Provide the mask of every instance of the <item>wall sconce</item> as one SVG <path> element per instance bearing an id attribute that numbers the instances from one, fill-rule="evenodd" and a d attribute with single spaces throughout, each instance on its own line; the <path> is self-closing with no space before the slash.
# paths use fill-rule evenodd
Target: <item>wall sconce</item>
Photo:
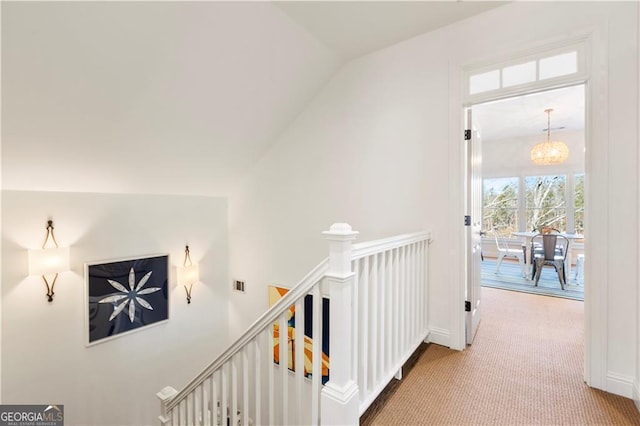
<path id="1" fill-rule="evenodd" d="M 190 257 L 189 246 L 187 245 L 185 249 L 185 256 L 183 264 L 183 267 L 179 267 L 177 270 L 177 276 L 178 284 L 184 286 L 186 293 L 187 301 L 189 305 L 191 302 L 191 297 L 192 287 L 195 282 L 199 281 L 199 269 L 198 264 L 193 264 Z"/>
<path id="2" fill-rule="evenodd" d="M 59 272 L 70 270 L 70 247 L 59 247 L 54 234 L 53 220 L 48 220 L 46 229 L 47 233 L 41 249 L 28 250 L 28 259 L 29 275 L 40 275 L 44 281 L 47 288 L 47 293 L 48 301 L 52 302 L 54 294 L 54 288 Z M 50 285 L 46 276 L 55 274 Z"/>

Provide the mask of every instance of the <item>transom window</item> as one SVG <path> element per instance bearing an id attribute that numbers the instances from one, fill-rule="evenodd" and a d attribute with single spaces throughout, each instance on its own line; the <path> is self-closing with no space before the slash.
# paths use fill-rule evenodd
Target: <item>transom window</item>
<path id="1" fill-rule="evenodd" d="M 492 92 L 499 92 L 503 90 L 533 85 L 539 82 L 543 84 L 549 84 L 549 80 L 572 76 L 584 72 L 585 66 L 584 43 L 577 44 L 526 56 L 496 65 L 475 68 L 467 71 L 466 76 L 466 96 L 472 96 Z"/>

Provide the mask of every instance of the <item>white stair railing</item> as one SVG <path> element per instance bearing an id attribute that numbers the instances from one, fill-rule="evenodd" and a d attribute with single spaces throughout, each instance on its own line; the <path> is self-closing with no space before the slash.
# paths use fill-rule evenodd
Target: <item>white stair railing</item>
<path id="1" fill-rule="evenodd" d="M 359 392 L 359 415 L 363 413 L 393 378 L 402 379 L 402 366 L 428 336 L 428 319 L 427 315 L 428 299 L 428 250 L 431 237 L 429 232 L 422 232 L 356 245 L 353 254 L 353 270 L 355 274 L 354 298 L 358 301 L 353 313 L 353 320 L 358 338 L 353 340 L 355 359 L 354 366 Z"/>
<path id="2" fill-rule="evenodd" d="M 362 244 L 350 245 L 357 235 L 348 224 L 335 224 L 325 234 L 330 243 L 330 255 L 315 268 L 266 312 L 235 342 L 179 392 L 167 386 L 156 395 L 161 401 L 160 423 L 170 425 L 196 425 L 357 424 L 360 416 L 393 377 L 400 379 L 402 366 L 428 334 L 427 311 L 428 246 L 431 236 L 426 231 Z M 305 342 L 304 326 L 296 326 L 289 342 L 290 307 L 295 307 L 295 324 L 305 324 L 305 298 L 312 294 L 312 360 L 310 368 L 288 368 L 291 345 L 292 366 L 305 366 L 305 345 L 294 342 Z M 322 386 L 323 364 L 322 350 L 323 298 L 329 296 L 329 334 L 330 360 L 329 381 Z M 278 330 L 279 364 L 274 363 L 275 324 Z"/>

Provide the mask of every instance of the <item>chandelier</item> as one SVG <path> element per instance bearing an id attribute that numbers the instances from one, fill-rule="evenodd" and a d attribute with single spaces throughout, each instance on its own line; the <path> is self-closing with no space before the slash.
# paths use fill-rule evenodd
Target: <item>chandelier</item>
<path id="1" fill-rule="evenodd" d="M 545 111 L 548 116 L 547 137 L 547 141 L 535 145 L 531 151 L 530 155 L 531 159 L 535 164 L 542 165 L 548 165 L 559 164 L 563 162 L 568 158 L 569 150 L 565 143 L 558 141 L 551 141 L 550 136 L 550 114 L 554 109 L 546 109 Z"/>

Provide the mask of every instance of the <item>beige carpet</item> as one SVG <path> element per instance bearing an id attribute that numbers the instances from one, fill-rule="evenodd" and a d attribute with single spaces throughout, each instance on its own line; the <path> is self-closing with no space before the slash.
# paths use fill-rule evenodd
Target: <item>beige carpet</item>
<path id="1" fill-rule="evenodd" d="M 427 345 L 401 382 L 392 383 L 379 400 L 360 418 L 363 425 L 550 425 L 640 425 L 640 415 L 631 400 L 589 388 L 583 381 L 584 326 L 583 302 L 488 288 L 483 288 L 483 317 L 474 344 L 461 353 L 433 344 Z"/>

